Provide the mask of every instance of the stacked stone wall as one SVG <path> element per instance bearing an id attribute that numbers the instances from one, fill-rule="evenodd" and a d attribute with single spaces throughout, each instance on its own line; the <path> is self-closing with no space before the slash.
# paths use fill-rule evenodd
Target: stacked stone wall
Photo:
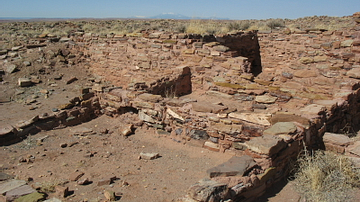
<path id="1" fill-rule="evenodd" d="M 359 85 L 360 73 L 359 28 L 348 30 L 330 31 L 313 29 L 293 32 L 244 32 L 220 36 L 205 36 L 156 32 L 146 32 L 126 35 L 110 35 L 104 38 L 88 33 L 70 38 L 79 45 L 71 47 L 83 53 L 82 61 L 103 82 L 92 88 L 95 96 L 86 108 L 86 99 L 80 99 L 68 109 L 57 114 L 56 125 L 72 123 L 72 116 L 93 108 L 92 114 L 97 115 L 98 110 L 109 116 L 118 116 L 130 110 L 137 113 L 140 121 L 126 127 L 130 128 L 142 126 L 154 128 L 158 134 L 172 136 L 177 142 L 194 143 L 212 151 L 232 153 L 234 157 L 227 162 L 208 170 L 209 179 L 203 179 L 189 188 L 188 195 L 177 201 L 253 201 L 264 193 L 266 189 L 287 175 L 291 169 L 290 165 L 303 149 L 314 149 L 323 148 L 344 154 L 348 149 L 355 161 L 359 163 L 360 155 L 355 152 L 360 142 L 345 141 L 339 145 L 336 141 L 339 136 L 328 133 L 348 133 L 359 129 L 360 100 Z M 19 136 L 10 127 L 6 134 L 0 137 Z M 35 126 L 40 117 L 25 126 Z M 78 115 L 80 123 L 83 116 Z M 129 135 L 128 131 L 122 135 Z"/>

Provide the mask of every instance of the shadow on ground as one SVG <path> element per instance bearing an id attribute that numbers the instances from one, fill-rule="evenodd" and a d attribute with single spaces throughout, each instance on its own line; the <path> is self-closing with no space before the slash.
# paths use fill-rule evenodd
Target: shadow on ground
<path id="1" fill-rule="evenodd" d="M 289 181 L 288 179 L 284 179 L 274 184 L 270 187 L 267 189 L 266 193 L 256 200 L 258 202 L 296 202 L 294 201 L 298 202 L 301 198 L 299 194 L 296 192 L 296 188 L 293 181 Z"/>

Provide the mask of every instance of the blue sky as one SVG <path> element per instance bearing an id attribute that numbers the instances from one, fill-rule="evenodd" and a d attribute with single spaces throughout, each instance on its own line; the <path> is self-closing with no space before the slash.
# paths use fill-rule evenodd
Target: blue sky
<path id="1" fill-rule="evenodd" d="M 0 0 L 0 18 L 5 17 L 28 18 L 92 18 L 124 18 L 134 16 L 154 16 L 163 13 L 173 13 L 180 14 L 191 17 L 214 17 L 236 19 L 257 19 L 280 18 L 286 18 L 293 19 L 301 17 L 318 15 L 317 16 L 325 15 L 332 16 L 347 16 L 360 11 L 360 0 L 261 0 L 249 0 L 245 1 L 241 0 L 181 0 Z"/>

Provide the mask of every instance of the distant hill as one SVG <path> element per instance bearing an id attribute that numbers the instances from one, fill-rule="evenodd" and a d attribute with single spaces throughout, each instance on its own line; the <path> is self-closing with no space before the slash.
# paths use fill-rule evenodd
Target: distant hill
<path id="1" fill-rule="evenodd" d="M 155 19 L 191 19 L 193 18 L 184 15 L 172 13 L 162 13 L 164 14 L 160 14 L 155 16 L 148 17 L 148 18 Z"/>

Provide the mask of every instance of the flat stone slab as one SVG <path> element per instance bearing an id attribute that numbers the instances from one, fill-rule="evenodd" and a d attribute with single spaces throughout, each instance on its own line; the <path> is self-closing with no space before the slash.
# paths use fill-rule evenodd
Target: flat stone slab
<path id="1" fill-rule="evenodd" d="M 5 126 L 0 126 L 0 136 L 2 136 L 8 134 L 8 133 L 16 131 L 16 130 L 13 126 L 9 125 L 3 125 Z"/>
<path id="2" fill-rule="evenodd" d="M 239 113 L 233 112 L 235 113 L 231 113 L 228 115 L 230 118 L 234 118 L 246 121 L 252 123 L 258 124 L 260 125 L 269 126 L 271 125 L 269 121 L 271 114 L 253 113 Z"/>
<path id="3" fill-rule="evenodd" d="M 233 97 L 233 96 L 228 94 L 216 91 L 207 91 L 206 94 L 210 96 L 214 96 L 216 97 L 228 99 L 232 99 Z"/>
<path id="4" fill-rule="evenodd" d="M 223 177 L 230 176 L 243 176 L 245 172 L 246 172 L 250 169 L 256 164 L 252 157 L 251 157 L 247 155 L 243 155 L 245 156 L 237 157 L 239 156 L 234 156 L 231 158 L 226 162 L 217 166 L 207 170 L 208 175 L 209 173 L 210 178 L 215 177 L 219 177 L 219 176 Z"/>
<path id="5" fill-rule="evenodd" d="M 264 135 L 262 136 L 253 138 L 249 141 L 244 144 L 250 149 L 250 150 L 260 154 L 265 154 L 271 156 L 276 153 L 277 153 L 286 146 L 286 144 L 283 140 L 282 138 L 276 136 L 270 135 Z"/>
<path id="6" fill-rule="evenodd" d="M 242 129 L 243 131 L 243 126 L 241 125 L 229 125 L 221 123 L 217 123 L 213 125 L 212 124 L 211 128 L 220 132 L 226 133 L 229 134 L 241 133 Z"/>
<path id="7" fill-rule="evenodd" d="M 11 190 L 6 193 L 6 196 L 7 200 L 11 199 L 15 199 L 21 196 L 22 196 L 33 193 L 34 192 L 35 192 L 37 191 L 30 186 L 28 185 L 24 185 L 22 186 L 21 186 L 17 188 Z"/>
<path id="8" fill-rule="evenodd" d="M 296 132 L 297 128 L 295 124 L 291 122 L 278 122 L 276 123 L 268 129 L 267 129 L 262 133 L 265 135 L 285 135 L 292 134 Z"/>
<path id="9" fill-rule="evenodd" d="M 323 137 L 324 144 L 325 143 L 329 143 L 342 146 L 347 146 L 351 143 L 351 139 L 347 136 L 341 134 L 337 134 L 328 132 L 326 132 Z"/>
<path id="10" fill-rule="evenodd" d="M 310 123 L 309 119 L 296 115 L 292 114 L 282 114 L 278 113 L 280 114 L 276 114 L 271 117 L 271 123 L 274 124 L 278 122 L 296 122 L 301 124 L 306 127 L 307 127 L 311 124 Z"/>
<path id="11" fill-rule="evenodd" d="M 350 146 L 345 150 L 348 152 L 352 154 L 356 155 L 360 157 L 360 141 L 358 141 L 354 143 L 355 144 Z"/>
<path id="12" fill-rule="evenodd" d="M 275 103 L 277 99 L 277 97 L 275 97 L 267 95 L 263 95 L 259 96 L 256 96 L 255 101 L 259 103 L 270 104 Z"/>
<path id="13" fill-rule="evenodd" d="M 227 108 L 227 107 L 219 105 L 217 105 L 207 102 L 195 102 L 191 104 L 194 111 L 200 112 L 211 113 L 218 113 L 222 110 L 228 109 Z"/>
<path id="14" fill-rule="evenodd" d="M 324 111 L 326 109 L 325 106 L 316 104 L 311 104 L 304 107 L 305 108 L 300 109 L 300 111 L 306 114 L 311 114 L 311 115 L 315 114 L 319 114 L 319 112 Z"/>
<path id="15" fill-rule="evenodd" d="M 143 159 L 148 160 L 152 160 L 160 157 L 159 153 L 147 153 L 141 152 L 140 154 L 140 158 Z"/>
<path id="16" fill-rule="evenodd" d="M 350 70 L 346 73 L 347 75 L 348 76 L 352 78 L 360 79 L 360 69 L 359 68 L 355 68 Z"/>
<path id="17" fill-rule="evenodd" d="M 22 180 L 18 180 L 12 179 L 14 180 L 10 180 L 1 184 L 0 185 L 0 194 L 2 195 L 9 191 L 19 187 L 26 184 L 26 181 Z"/>

